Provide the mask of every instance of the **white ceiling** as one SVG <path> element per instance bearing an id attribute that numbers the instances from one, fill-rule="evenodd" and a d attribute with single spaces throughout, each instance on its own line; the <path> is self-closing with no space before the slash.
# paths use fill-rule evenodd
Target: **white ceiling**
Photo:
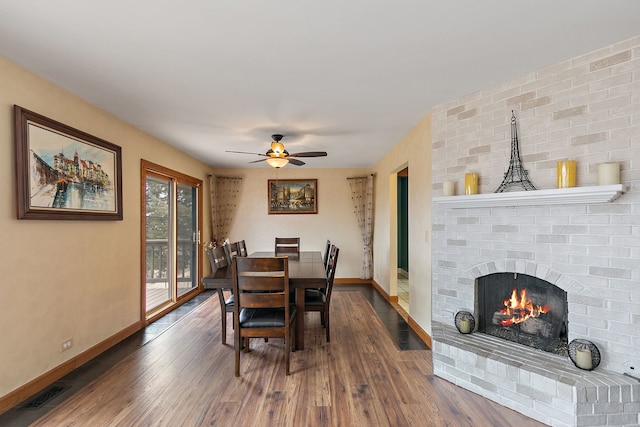
<path id="1" fill-rule="evenodd" d="M 215 167 L 269 167 L 264 163 L 248 164 L 259 156 L 224 153 L 229 150 L 263 153 L 269 148 L 270 134 L 282 132 L 287 151 L 328 151 L 328 157 L 304 159 L 308 167 L 371 167 L 436 105 L 640 34 L 640 0 L 442 0 L 438 1 L 332 0 L 317 1 L 295 0 L 93 0 L 0 0 L 0 54 L 65 88 L 98 107 Z"/>

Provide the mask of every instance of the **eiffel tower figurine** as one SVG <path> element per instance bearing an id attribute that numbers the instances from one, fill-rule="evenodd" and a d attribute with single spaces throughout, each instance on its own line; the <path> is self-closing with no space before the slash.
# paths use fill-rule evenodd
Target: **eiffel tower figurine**
<path id="1" fill-rule="evenodd" d="M 528 171 L 523 166 L 520 158 L 519 147 L 519 143 L 517 135 L 516 120 L 513 109 L 512 111 L 511 126 L 511 157 L 508 170 L 504 175 L 504 178 L 502 182 L 495 192 L 496 193 L 505 192 L 509 187 L 516 186 L 520 186 L 526 190 L 537 190 L 528 177 Z"/>

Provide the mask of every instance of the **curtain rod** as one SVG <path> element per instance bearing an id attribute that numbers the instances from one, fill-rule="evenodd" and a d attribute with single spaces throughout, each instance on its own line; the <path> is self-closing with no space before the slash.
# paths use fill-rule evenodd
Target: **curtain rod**
<path id="1" fill-rule="evenodd" d="M 367 177 L 367 175 L 363 176 L 357 177 L 348 177 L 345 179 L 349 180 L 365 178 Z M 375 173 L 371 173 L 369 176 L 371 176 L 375 177 L 376 175 Z"/>
<path id="2" fill-rule="evenodd" d="M 225 179 L 243 179 L 243 177 L 235 177 L 223 176 L 219 176 L 211 174 L 208 174 L 208 177 L 212 177 L 215 176 L 216 178 Z"/>

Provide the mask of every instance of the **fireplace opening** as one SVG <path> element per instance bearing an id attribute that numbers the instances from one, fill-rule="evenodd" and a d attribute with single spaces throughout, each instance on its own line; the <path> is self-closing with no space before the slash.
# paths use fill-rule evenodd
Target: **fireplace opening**
<path id="1" fill-rule="evenodd" d="M 546 281 L 532 276 L 516 273 L 495 273 L 481 277 L 476 280 L 476 307 L 478 331 L 484 333 L 552 353 L 567 356 L 568 352 L 567 323 L 567 295 L 565 291 Z"/>

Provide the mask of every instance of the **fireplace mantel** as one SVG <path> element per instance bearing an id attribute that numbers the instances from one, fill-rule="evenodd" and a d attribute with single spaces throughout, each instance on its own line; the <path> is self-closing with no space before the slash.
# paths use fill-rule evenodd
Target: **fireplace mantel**
<path id="1" fill-rule="evenodd" d="M 626 187 L 622 184 L 612 185 L 579 187 L 560 189 L 509 192 L 441 197 L 435 197 L 431 200 L 435 204 L 449 208 L 507 207 L 528 206 L 536 206 L 566 204 L 581 204 L 604 203 L 613 201 L 626 191 Z"/>

